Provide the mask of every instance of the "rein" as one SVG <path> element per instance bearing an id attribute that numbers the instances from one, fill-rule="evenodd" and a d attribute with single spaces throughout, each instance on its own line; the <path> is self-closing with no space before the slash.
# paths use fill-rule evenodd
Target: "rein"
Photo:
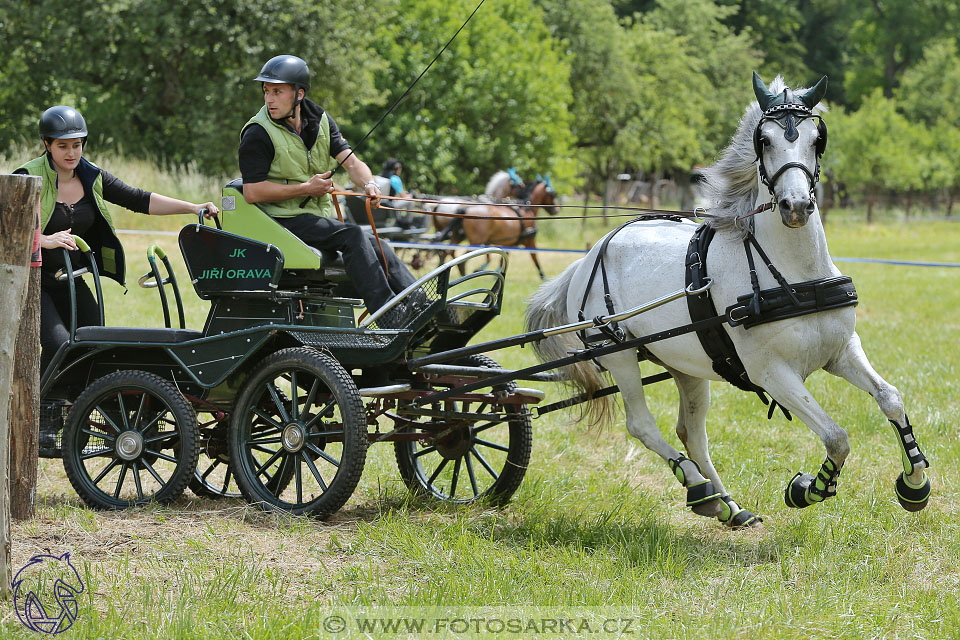
<path id="1" fill-rule="evenodd" d="M 593 209 L 630 211 L 634 213 L 575 216 L 526 216 L 523 220 L 575 220 L 599 218 L 651 216 L 673 216 L 693 220 L 700 219 L 705 212 L 701 207 L 690 211 L 664 210 L 626 206 L 580 205 L 569 205 L 555 204 L 550 206 L 558 208 Z M 516 220 L 517 216 L 479 216 L 455 213 L 436 212 L 423 209 L 411 209 L 386 206 L 381 203 L 380 208 L 385 210 L 452 218 L 493 220 L 500 219 Z M 460 201 L 429 199 L 393 196 L 379 196 L 379 200 L 394 200 L 439 205 L 475 206 L 479 205 L 494 206 L 518 206 L 513 203 L 490 203 L 474 201 Z M 329 195 L 336 196 L 351 196 L 371 199 L 375 197 L 364 193 L 349 191 L 333 190 Z M 542 204 L 523 204 L 522 207 L 546 207 Z M 746 215 L 753 215 L 767 209 L 761 207 Z M 770 208 L 773 206 L 769 203 L 763 207 Z"/>

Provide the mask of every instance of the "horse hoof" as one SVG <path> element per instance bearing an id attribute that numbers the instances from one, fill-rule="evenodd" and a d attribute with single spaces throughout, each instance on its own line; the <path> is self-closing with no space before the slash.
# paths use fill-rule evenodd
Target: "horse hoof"
<path id="1" fill-rule="evenodd" d="M 811 505 L 806 496 L 809 488 L 814 479 L 813 475 L 797 473 L 786 487 L 784 496 L 786 505 L 792 508 L 804 508 Z"/>
<path id="2" fill-rule="evenodd" d="M 902 471 L 897 478 L 895 485 L 896 495 L 901 506 L 908 512 L 918 512 L 926 507 L 931 493 L 931 483 L 928 477 L 924 473 L 924 482 L 920 487 L 915 487 L 908 484 Z"/>
<path id="3" fill-rule="evenodd" d="M 731 529 L 736 530 L 758 527 L 762 525 L 762 518 L 751 512 L 745 509 L 740 508 L 728 494 L 720 499 L 727 505 L 718 517 L 722 523 Z"/>

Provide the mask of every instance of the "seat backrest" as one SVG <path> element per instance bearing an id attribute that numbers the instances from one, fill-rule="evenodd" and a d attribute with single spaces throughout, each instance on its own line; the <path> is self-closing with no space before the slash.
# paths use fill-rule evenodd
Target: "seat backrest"
<path id="1" fill-rule="evenodd" d="M 223 187 L 220 218 L 224 230 L 245 237 L 278 247 L 282 252 L 285 270 L 309 269 L 318 270 L 322 268 L 322 259 L 312 248 L 283 227 L 256 205 L 247 203 L 242 194 L 243 185 L 241 179 L 235 179 Z"/>
<path id="2" fill-rule="evenodd" d="M 197 224 L 183 226 L 179 235 L 179 242 L 184 261 L 197 294 L 200 298 L 205 299 L 228 292 L 272 292 L 276 290 L 285 264 L 284 255 L 276 245 L 261 242 L 208 226 Z"/>

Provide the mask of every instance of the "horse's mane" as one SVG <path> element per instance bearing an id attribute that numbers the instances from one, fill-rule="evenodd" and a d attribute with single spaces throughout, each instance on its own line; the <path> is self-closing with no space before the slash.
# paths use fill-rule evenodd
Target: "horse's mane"
<path id="1" fill-rule="evenodd" d="M 509 193 L 509 187 L 510 175 L 505 171 L 501 170 L 496 172 L 488 181 L 484 191 L 485 195 L 495 198 L 500 198 Z M 504 183 L 508 184 L 504 188 Z"/>
<path id="2" fill-rule="evenodd" d="M 704 169 L 702 186 L 705 199 L 708 204 L 706 213 L 702 215 L 707 224 L 717 229 L 741 228 L 740 224 L 746 224 L 746 218 L 736 219 L 754 209 L 758 193 L 758 175 L 757 160 L 753 142 L 753 135 L 762 115 L 758 103 L 754 101 L 748 105 L 729 144 L 721 153 L 716 163 Z M 786 85 L 782 77 L 777 75 L 768 89 L 775 94 L 783 91 Z M 795 94 L 807 90 L 799 87 L 794 89 Z"/>

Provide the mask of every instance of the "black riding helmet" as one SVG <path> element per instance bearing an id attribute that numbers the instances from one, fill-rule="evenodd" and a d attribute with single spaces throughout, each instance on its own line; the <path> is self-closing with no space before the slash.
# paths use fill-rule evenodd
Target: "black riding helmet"
<path id="1" fill-rule="evenodd" d="M 280 55 L 272 58 L 264 64 L 259 74 L 253 81 L 272 83 L 284 83 L 293 85 L 297 89 L 303 88 L 305 92 L 309 90 L 310 84 L 310 72 L 306 62 L 301 58 L 291 55 Z"/>
<path id="2" fill-rule="evenodd" d="M 55 106 L 49 108 L 42 114 L 39 124 L 39 134 L 42 139 L 65 139 L 86 138 L 88 134 L 86 123 L 80 112 L 70 106 Z"/>

